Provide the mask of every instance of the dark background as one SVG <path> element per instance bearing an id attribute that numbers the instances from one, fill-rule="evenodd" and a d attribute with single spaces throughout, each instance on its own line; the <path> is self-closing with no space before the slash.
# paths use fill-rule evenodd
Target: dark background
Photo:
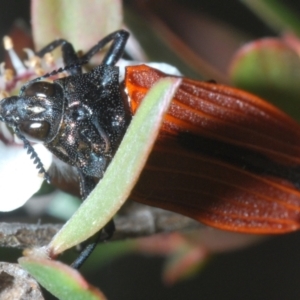
<path id="1" fill-rule="evenodd" d="M 243 250 L 216 256 L 204 270 L 193 278 L 170 287 L 163 286 L 160 278 L 163 259 L 146 257 L 136 255 L 119 259 L 100 269 L 99 273 L 88 275 L 90 282 L 100 287 L 110 300 L 125 299 L 161 300 L 166 299 L 208 299 L 289 299 L 300 299 L 300 233 L 286 235 L 272 238 L 258 245 Z M 237 1 L 206 0 L 188 1 L 177 0 L 183 4 L 188 6 L 195 10 L 198 9 L 236 26 L 256 37 L 274 34 L 271 30 L 267 27 L 241 4 Z M 2 0 L 0 4 L 0 36 L 6 34 L 11 27 L 14 20 L 21 17 L 29 24 L 29 0 Z M 283 1 L 289 4 L 300 13 L 300 1 Z M 4 54 L 1 49 L 0 55 Z"/>

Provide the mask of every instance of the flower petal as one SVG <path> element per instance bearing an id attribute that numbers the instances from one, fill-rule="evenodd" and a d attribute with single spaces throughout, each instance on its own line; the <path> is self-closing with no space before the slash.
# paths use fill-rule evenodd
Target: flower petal
<path id="1" fill-rule="evenodd" d="M 106 0 L 88 1 L 74 0 L 71 2 L 67 0 L 54 1 L 50 0 L 39 1 L 33 0 L 31 6 L 32 28 L 35 46 L 39 49 L 48 43 L 58 38 L 63 38 L 67 39 L 72 43 L 74 43 L 75 49 L 79 49 L 85 51 L 91 47 L 104 36 L 120 28 L 122 23 L 122 5 L 120 0 Z"/>
<path id="2" fill-rule="evenodd" d="M 0 207 L 0 211 L 10 211 L 21 207 L 34 193 L 38 191 L 43 181 L 43 176 L 39 173 L 30 157 L 22 147 L 18 146 L 8 146 L 0 141 L 0 179 L 1 185 L 0 192 L 1 196 Z M 34 148 L 44 165 L 44 169 L 48 169 L 50 167 L 52 160 L 52 155 L 42 144 L 36 144 Z"/>

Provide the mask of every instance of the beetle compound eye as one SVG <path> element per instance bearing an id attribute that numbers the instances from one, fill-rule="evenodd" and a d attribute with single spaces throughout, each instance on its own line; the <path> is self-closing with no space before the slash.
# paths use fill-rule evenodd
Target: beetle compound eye
<path id="1" fill-rule="evenodd" d="M 54 96 L 55 92 L 55 89 L 53 84 L 48 82 L 35 82 L 27 86 L 23 93 L 24 96 L 26 96 L 30 97 L 35 96 L 45 98 L 49 97 Z"/>
<path id="2" fill-rule="evenodd" d="M 47 138 L 50 130 L 50 126 L 48 122 L 44 121 L 40 122 L 32 121 L 24 121 L 19 125 L 19 129 L 22 134 L 29 140 L 35 142 L 44 142 Z"/>

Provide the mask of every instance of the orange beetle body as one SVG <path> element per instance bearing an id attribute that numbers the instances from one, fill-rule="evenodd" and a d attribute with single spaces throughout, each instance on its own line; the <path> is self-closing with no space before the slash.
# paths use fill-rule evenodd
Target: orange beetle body
<path id="1" fill-rule="evenodd" d="M 201 82 L 184 78 L 175 95 L 164 121 L 160 134 L 141 177 L 131 195 L 132 199 L 145 204 L 162 208 L 183 214 L 211 226 L 222 229 L 240 232 L 266 234 L 283 233 L 300 229 L 300 128 L 298 124 L 278 109 L 259 98 L 246 92 L 233 88 L 213 83 Z M 125 86 L 130 102 L 133 115 L 150 87 L 160 78 L 170 76 L 148 66 L 147 65 L 126 67 Z"/>

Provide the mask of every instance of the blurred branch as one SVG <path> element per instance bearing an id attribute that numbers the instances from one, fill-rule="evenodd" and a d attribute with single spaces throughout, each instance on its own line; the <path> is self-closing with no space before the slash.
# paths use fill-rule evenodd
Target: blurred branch
<path id="1" fill-rule="evenodd" d="M 116 231 L 112 240 L 118 240 L 135 237 L 142 237 L 158 233 L 194 229 L 204 226 L 189 218 L 164 210 L 135 203 L 129 203 L 114 219 L 116 227 Z M 23 249 L 30 247 L 40 247 L 48 244 L 52 238 L 59 230 L 62 226 L 62 224 L 37 224 L 15 223 L 0 223 L 0 247 L 6 247 Z"/>
<path id="2" fill-rule="evenodd" d="M 114 240 L 123 239 L 129 237 L 141 237 L 159 233 L 193 229 L 203 227 L 203 225 L 198 222 L 191 219 L 175 213 L 157 208 L 139 204 L 134 202 L 129 202 L 123 209 L 121 213 L 115 218 L 116 232 L 113 238 Z"/>
<path id="3" fill-rule="evenodd" d="M 159 59 L 177 67 L 186 75 L 193 78 L 203 78 L 203 80 L 211 79 L 212 78 L 218 82 L 225 84 L 229 82 L 227 76 L 223 74 L 192 49 L 175 33 L 165 24 L 165 22 L 152 12 L 150 7 L 147 6 L 152 4 L 151 3 L 140 1 L 136 1 L 133 11 L 129 10 L 125 10 L 125 22 L 133 32 L 139 41 L 145 51 L 152 61 L 157 61 L 157 52 L 159 55 Z M 156 49 L 160 49 L 159 53 Z"/>
<path id="4" fill-rule="evenodd" d="M 239 0 L 246 5 L 258 16 L 271 27 L 275 30 L 280 32 L 287 31 L 293 31 L 296 35 L 300 36 L 300 25 L 299 16 L 292 11 L 289 7 L 285 5 L 284 1 L 272 0 Z"/>
<path id="5" fill-rule="evenodd" d="M 2 222 L 4 223 L 0 223 L 0 247 L 8 247 L 22 249 L 29 247 L 38 247 L 43 246 L 48 244 L 54 235 L 62 226 L 57 224 L 38 224 L 16 223 L 6 223 Z"/>

